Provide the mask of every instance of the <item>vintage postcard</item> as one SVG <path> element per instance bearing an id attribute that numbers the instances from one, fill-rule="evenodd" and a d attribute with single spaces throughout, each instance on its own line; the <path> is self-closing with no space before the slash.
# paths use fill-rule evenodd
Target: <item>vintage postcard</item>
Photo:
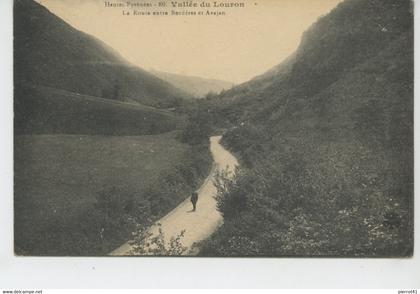
<path id="1" fill-rule="evenodd" d="M 409 0 L 226 0 L 213 1 L 114 0 L 14 0 L 14 251 L 17 256 L 172 256 L 221 257 L 412 257 L 414 242 L 414 148 L 413 144 L 414 64 L 414 29 L 413 2 Z"/>

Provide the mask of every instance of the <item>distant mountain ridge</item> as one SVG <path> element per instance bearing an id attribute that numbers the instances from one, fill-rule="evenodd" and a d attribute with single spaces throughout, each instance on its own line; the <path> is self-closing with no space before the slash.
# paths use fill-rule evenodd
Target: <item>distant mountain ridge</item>
<path id="1" fill-rule="evenodd" d="M 41 5 L 31 0 L 15 0 L 14 5 L 14 56 L 15 82 L 46 86 L 82 94 L 119 100 L 125 98 L 145 104 L 157 107 L 170 107 L 176 104 L 179 99 L 188 98 L 188 94 L 142 69 L 132 65 L 128 62 L 118 53 L 103 42 L 94 37 L 75 29 Z"/>
<path id="2" fill-rule="evenodd" d="M 226 81 L 215 79 L 210 79 L 194 76 L 183 75 L 153 70 L 151 70 L 151 73 L 164 80 L 170 83 L 183 91 L 188 93 L 193 96 L 197 98 L 201 98 L 205 97 L 208 93 L 217 94 L 224 90 L 228 90 L 234 86 L 234 83 Z"/>

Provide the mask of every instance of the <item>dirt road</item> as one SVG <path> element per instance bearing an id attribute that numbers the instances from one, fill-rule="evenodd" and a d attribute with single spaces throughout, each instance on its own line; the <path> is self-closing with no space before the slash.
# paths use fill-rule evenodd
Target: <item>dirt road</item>
<path id="1" fill-rule="evenodd" d="M 217 170 L 226 170 L 233 171 L 238 164 L 236 158 L 219 144 L 221 136 L 215 136 L 210 138 L 210 148 L 214 162 L 214 166 L 211 173 L 206 180 L 200 189 L 196 211 L 192 212 L 192 206 L 189 197 L 177 207 L 168 214 L 155 223 L 161 223 L 161 227 L 167 241 L 172 237 L 178 235 L 181 231 L 185 230 L 185 234 L 181 241 L 184 246 L 191 248 L 194 242 L 203 240 L 210 236 L 218 227 L 222 222 L 222 217 L 216 208 L 216 202 L 213 197 L 216 192 L 216 188 L 213 183 L 214 175 Z M 128 242 L 111 252 L 110 255 L 116 256 L 133 255 L 132 246 Z M 148 230 L 155 236 L 158 232 L 158 227 L 155 225 Z"/>

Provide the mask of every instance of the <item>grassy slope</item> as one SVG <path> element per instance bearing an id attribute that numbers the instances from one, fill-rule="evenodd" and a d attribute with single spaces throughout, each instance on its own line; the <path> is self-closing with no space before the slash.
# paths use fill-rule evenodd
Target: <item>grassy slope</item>
<path id="1" fill-rule="evenodd" d="M 182 127 L 183 119 L 169 112 L 137 104 L 124 103 L 70 92 L 46 87 L 22 86 L 15 90 L 15 132 L 19 134 L 52 134 L 56 133 L 77 134 L 126 135 L 138 135 L 160 133 Z"/>
<path id="2" fill-rule="evenodd" d="M 128 239 L 133 226 L 127 221 L 128 216 L 137 217 L 140 223 L 145 222 L 147 218 L 156 219 L 167 212 L 188 195 L 189 191 L 198 185 L 200 180 L 207 175 L 207 168 L 210 161 L 204 156 L 201 162 L 195 161 L 195 152 L 187 145 L 179 143 L 175 138 L 175 132 L 151 136 L 122 136 L 114 137 L 71 135 L 44 135 L 16 136 L 15 141 L 15 194 L 15 237 L 16 253 L 34 255 L 104 255 Z"/>

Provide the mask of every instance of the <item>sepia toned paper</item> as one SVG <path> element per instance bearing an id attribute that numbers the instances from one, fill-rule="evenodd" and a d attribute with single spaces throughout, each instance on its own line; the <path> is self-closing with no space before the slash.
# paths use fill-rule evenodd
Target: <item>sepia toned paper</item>
<path id="1" fill-rule="evenodd" d="M 407 0 L 191 1 L 125 1 L 15 0 L 14 7 L 14 250 L 17 256 L 184 256 L 209 257 L 412 257 L 414 244 L 413 113 L 414 93 L 413 3 Z"/>

